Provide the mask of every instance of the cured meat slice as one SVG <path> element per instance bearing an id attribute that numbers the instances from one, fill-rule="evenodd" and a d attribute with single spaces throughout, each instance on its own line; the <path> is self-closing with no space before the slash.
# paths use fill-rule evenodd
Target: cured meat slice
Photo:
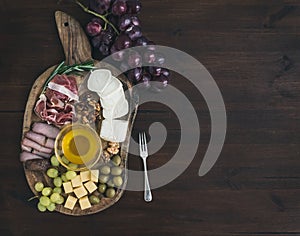
<path id="1" fill-rule="evenodd" d="M 21 147 L 22 150 L 27 152 L 31 152 L 32 150 L 33 149 L 22 144 Z"/>
<path id="2" fill-rule="evenodd" d="M 60 131 L 59 129 L 51 125 L 45 123 L 39 122 L 35 122 L 32 127 L 32 131 L 33 131 L 37 133 L 44 135 L 49 138 L 55 139 Z"/>
<path id="3" fill-rule="evenodd" d="M 45 147 L 53 149 L 54 148 L 55 140 L 53 139 L 47 138 L 45 145 L 44 144 Z"/>
<path id="4" fill-rule="evenodd" d="M 36 150 L 33 150 L 32 153 L 39 156 L 46 158 L 50 158 L 52 155 L 53 154 L 43 153 L 45 152 L 40 152 Z"/>
<path id="5" fill-rule="evenodd" d="M 32 131 L 28 131 L 25 135 L 25 137 L 43 146 L 44 146 L 44 145 L 46 141 L 46 136 L 36 133 Z"/>
<path id="6" fill-rule="evenodd" d="M 20 155 L 20 160 L 21 162 L 25 162 L 29 160 L 36 159 L 42 159 L 44 158 L 35 154 L 24 151 L 24 153 L 23 151 Z"/>
<path id="7" fill-rule="evenodd" d="M 24 138 L 22 142 L 22 144 L 26 146 L 34 149 L 40 152 L 49 153 L 49 154 L 53 152 L 53 149 L 48 148 L 44 147 L 37 143 L 27 138 Z"/>
<path id="8" fill-rule="evenodd" d="M 72 121 L 74 117 L 74 106 L 70 103 L 78 100 L 78 90 L 76 81 L 75 77 L 71 76 L 61 75 L 56 75 L 48 84 L 48 86 L 44 94 L 41 94 L 36 104 L 34 111 L 41 119 L 46 121 L 50 124 L 54 124 L 58 126 L 61 126 Z"/>

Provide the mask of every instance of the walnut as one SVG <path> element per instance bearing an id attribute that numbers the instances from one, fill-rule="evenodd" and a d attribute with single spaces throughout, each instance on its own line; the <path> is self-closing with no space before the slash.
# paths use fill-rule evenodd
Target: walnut
<path id="1" fill-rule="evenodd" d="M 106 162 L 110 161 L 110 159 L 112 155 L 106 150 L 104 150 L 101 156 L 104 162 Z"/>
<path id="2" fill-rule="evenodd" d="M 76 103 L 75 106 L 77 111 L 82 111 L 84 108 L 84 104 L 80 102 L 78 103 Z"/>
<path id="3" fill-rule="evenodd" d="M 110 142 L 107 144 L 111 147 L 115 148 L 119 148 L 120 146 L 118 142 Z"/>
<path id="4" fill-rule="evenodd" d="M 95 110 L 99 112 L 101 111 L 101 107 L 99 102 L 98 101 L 95 105 Z"/>
<path id="5" fill-rule="evenodd" d="M 82 121 L 84 124 L 88 124 L 89 122 L 88 118 L 85 116 L 82 117 Z"/>
<path id="6" fill-rule="evenodd" d="M 107 151 L 112 154 L 116 154 L 120 151 L 118 150 L 120 149 L 112 147 L 108 147 L 107 150 Z"/>

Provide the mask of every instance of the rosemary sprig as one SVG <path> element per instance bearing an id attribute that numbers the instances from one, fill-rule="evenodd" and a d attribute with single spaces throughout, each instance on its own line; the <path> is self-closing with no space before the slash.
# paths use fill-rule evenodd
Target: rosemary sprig
<path id="1" fill-rule="evenodd" d="M 113 24 L 106 19 L 107 14 L 103 15 L 101 15 L 93 11 L 92 11 L 87 7 L 83 5 L 80 1 L 76 0 L 76 3 L 86 12 L 93 15 L 98 17 L 102 19 L 105 23 L 105 25 L 104 29 L 106 29 L 107 24 L 109 24 L 117 34 L 118 36 L 119 34 L 119 32 Z"/>
<path id="2" fill-rule="evenodd" d="M 94 62 L 92 60 L 80 64 L 66 65 L 64 61 L 59 64 L 50 75 L 48 79 L 46 81 L 44 85 L 42 93 L 46 90 L 48 84 L 52 79 L 55 75 L 60 74 L 67 74 L 81 72 L 85 71 L 89 71 L 95 68 L 94 66 Z"/>

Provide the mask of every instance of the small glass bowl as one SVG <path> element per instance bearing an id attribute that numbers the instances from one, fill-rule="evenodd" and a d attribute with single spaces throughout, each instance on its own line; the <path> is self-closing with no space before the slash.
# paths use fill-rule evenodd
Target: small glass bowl
<path id="1" fill-rule="evenodd" d="M 99 160 L 102 153 L 102 145 L 101 140 L 99 136 L 96 131 L 87 125 L 74 123 L 65 126 L 60 132 L 56 138 L 54 147 L 56 156 L 61 165 L 70 170 L 77 171 L 81 171 L 89 169 L 93 167 Z M 66 158 L 70 163 L 76 164 L 79 167 L 75 168 L 71 167 L 62 160 Z M 85 149 L 83 153 L 77 150 L 80 145 L 84 145 L 82 143 L 87 147 L 82 148 Z"/>

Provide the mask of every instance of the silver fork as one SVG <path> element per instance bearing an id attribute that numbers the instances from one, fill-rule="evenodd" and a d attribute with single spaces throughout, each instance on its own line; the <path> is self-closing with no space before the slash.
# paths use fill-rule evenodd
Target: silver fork
<path id="1" fill-rule="evenodd" d="M 147 165 L 146 160 L 148 156 L 147 142 L 145 132 L 141 133 L 139 133 L 139 143 L 140 157 L 142 158 L 144 167 L 144 199 L 147 203 L 148 202 L 152 201 L 152 195 L 149 183 L 147 171 Z"/>

